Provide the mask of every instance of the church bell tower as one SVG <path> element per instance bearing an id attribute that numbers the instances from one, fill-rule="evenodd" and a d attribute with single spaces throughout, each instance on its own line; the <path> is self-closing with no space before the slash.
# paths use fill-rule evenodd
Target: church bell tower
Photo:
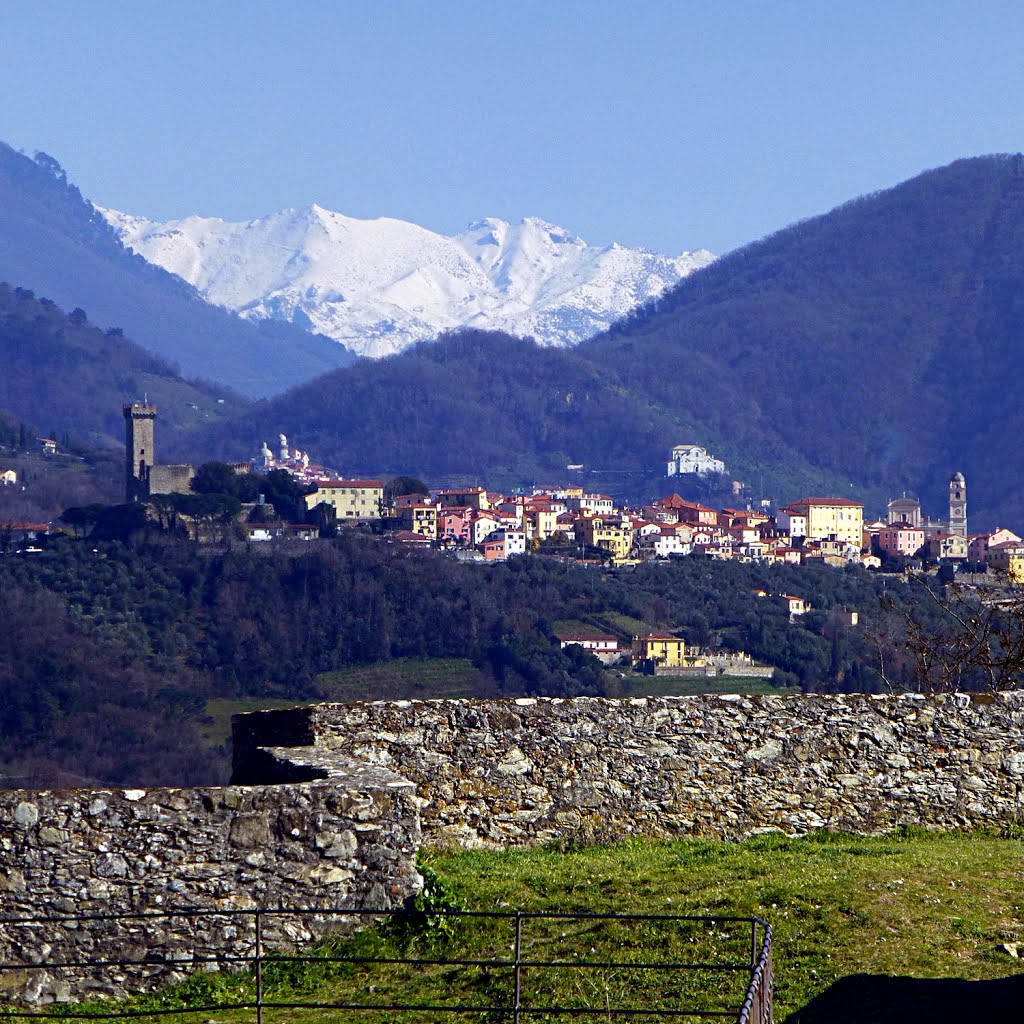
<path id="1" fill-rule="evenodd" d="M 967 538 L 967 502 L 965 478 L 962 473 L 956 472 L 950 481 L 949 502 L 949 518 L 948 531 L 950 535 Z"/>

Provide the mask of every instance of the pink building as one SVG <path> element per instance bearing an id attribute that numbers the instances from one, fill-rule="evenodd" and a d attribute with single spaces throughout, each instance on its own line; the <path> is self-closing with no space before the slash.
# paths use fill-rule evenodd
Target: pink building
<path id="1" fill-rule="evenodd" d="M 885 526 L 879 530 L 875 538 L 875 542 L 879 551 L 892 557 L 913 557 L 925 543 L 925 530 L 921 527 L 915 526 L 905 520 Z"/>

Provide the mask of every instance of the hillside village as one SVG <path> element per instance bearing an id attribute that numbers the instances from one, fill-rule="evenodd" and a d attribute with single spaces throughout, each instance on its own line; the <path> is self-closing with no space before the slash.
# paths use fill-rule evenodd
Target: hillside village
<path id="1" fill-rule="evenodd" d="M 494 562 L 529 553 L 613 566 L 696 555 L 722 560 L 790 564 L 858 565 L 875 570 L 947 566 L 997 571 L 1014 580 L 1024 579 L 1024 539 L 1007 528 L 970 535 L 967 526 L 967 483 L 960 472 L 950 478 L 948 517 L 937 520 L 924 515 L 919 500 L 904 495 L 889 501 L 884 518 L 865 521 L 863 503 L 845 497 L 811 496 L 790 501 L 777 508 L 712 508 L 671 493 L 636 507 L 619 507 L 608 494 L 586 492 L 581 485 L 557 485 L 507 493 L 480 486 L 428 488 L 419 481 L 401 477 L 397 489 L 378 479 L 348 479 L 315 461 L 281 434 L 276 452 L 264 442 L 254 460 L 226 465 L 232 473 L 266 479 L 268 473 L 284 473 L 296 483 L 301 500 L 291 512 L 260 499 L 242 503 L 226 520 L 222 509 L 191 510 L 191 536 L 198 541 L 224 538 L 226 527 L 251 543 L 291 540 L 313 541 L 340 528 L 360 527 L 401 545 L 447 551 L 464 561 Z M 194 466 L 161 464 L 155 460 L 156 405 L 135 402 L 123 408 L 126 425 L 126 503 L 146 505 L 149 516 L 164 525 L 176 525 L 174 496 L 192 495 L 197 488 Z M 699 445 L 675 445 L 666 472 L 669 483 L 690 473 L 700 476 L 723 471 L 725 466 Z M 54 529 L 50 523 L 3 523 L 8 543 L 30 543 Z M 0 485 L 16 482 L 15 472 L 0 465 Z M 790 610 L 793 615 L 804 611 L 797 599 Z"/>

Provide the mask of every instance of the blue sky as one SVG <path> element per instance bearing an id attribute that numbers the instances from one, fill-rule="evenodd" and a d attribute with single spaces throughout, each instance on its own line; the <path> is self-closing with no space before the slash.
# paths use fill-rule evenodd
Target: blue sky
<path id="1" fill-rule="evenodd" d="M 358 217 L 395 216 L 450 234 L 483 217 L 546 217 L 594 243 L 620 242 L 670 252 L 703 246 L 721 253 L 842 202 L 963 156 L 1024 149 L 1024 4 L 921 2 L 580 2 L 549 0 L 373 2 L 191 0 L 115 2 L 0 1 L 0 139 L 29 153 L 41 149 L 58 158 L 86 196 L 103 205 L 159 219 L 198 213 L 240 220 L 312 202 Z"/>

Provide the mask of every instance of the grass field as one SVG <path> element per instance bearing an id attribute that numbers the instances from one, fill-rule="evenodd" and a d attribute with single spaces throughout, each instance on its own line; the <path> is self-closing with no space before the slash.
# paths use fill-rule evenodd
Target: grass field
<path id="1" fill-rule="evenodd" d="M 879 838 L 817 833 L 797 840 L 771 834 L 736 843 L 693 839 L 671 842 L 632 841 L 603 847 L 517 849 L 504 852 L 429 852 L 420 862 L 441 881 L 437 891 L 466 909 L 601 913 L 690 914 L 765 917 L 774 928 L 775 1020 L 789 1024 L 848 1024 L 863 1022 L 951 1024 L 968 1019 L 1016 1022 L 1024 1005 L 1024 964 L 996 948 L 1024 937 L 1024 833 L 1010 828 L 1008 835 L 902 832 Z M 266 966 L 269 1000 L 471 1003 L 508 999 L 508 969 L 281 963 Z M 704 971 L 682 982 L 661 972 L 616 968 L 525 970 L 523 1005 L 567 1004 L 602 1011 L 592 1019 L 607 1020 L 606 1007 L 735 1006 L 745 978 Z M 667 931 L 661 926 L 630 930 L 617 924 L 541 922 L 524 933 L 524 955 L 534 959 L 715 960 L 749 947 L 749 930 L 729 925 Z M 473 959 L 510 956 L 511 932 L 495 923 L 449 927 L 427 914 L 412 931 L 369 931 L 319 947 L 357 956 L 395 956 L 405 952 L 430 958 Z M 198 974 L 181 988 L 131 1004 L 141 1010 L 173 1007 L 187 999 L 252 998 L 252 978 Z M 267 1010 L 265 1022 L 385 1022 L 506 1019 L 492 1016 L 333 1011 L 317 1018 L 312 1010 Z M 246 1010 L 216 1016 L 206 1010 L 192 1022 L 252 1020 Z M 536 1014 L 523 1020 L 573 1019 Z"/>
<path id="2" fill-rule="evenodd" d="M 327 699 L 338 701 L 445 698 L 469 697 L 480 691 L 475 686 L 480 677 L 478 671 L 468 659 L 434 659 L 403 658 L 367 665 L 353 665 L 337 671 L 322 673 L 316 677 L 316 683 Z"/>

